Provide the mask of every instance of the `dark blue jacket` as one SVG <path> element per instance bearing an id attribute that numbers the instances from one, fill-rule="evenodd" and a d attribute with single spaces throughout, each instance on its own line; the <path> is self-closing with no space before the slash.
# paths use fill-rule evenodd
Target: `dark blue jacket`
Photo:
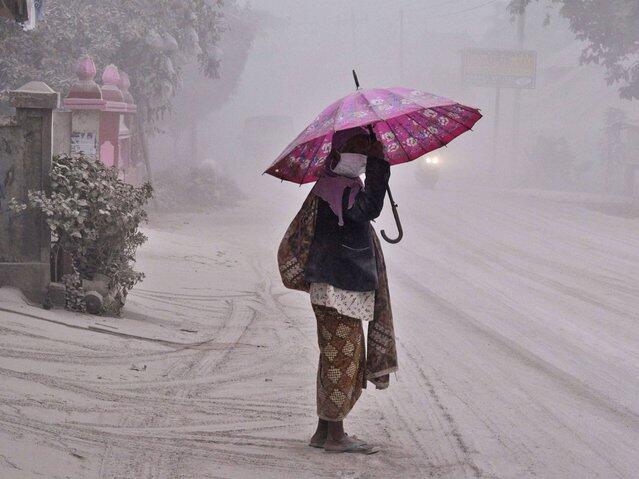
<path id="1" fill-rule="evenodd" d="M 327 202 L 320 198 L 317 215 L 314 238 L 310 250 L 305 272 L 305 280 L 310 283 L 316 282 L 327 283 L 339 288 L 354 291 L 376 291 L 378 281 L 370 221 L 378 217 L 382 210 L 387 186 L 390 175 L 390 166 L 387 161 L 370 156 L 367 161 L 365 187 L 357 195 L 353 206 L 348 208 L 349 187 L 343 193 L 343 212 L 344 226 L 339 226 L 337 217 Z"/>

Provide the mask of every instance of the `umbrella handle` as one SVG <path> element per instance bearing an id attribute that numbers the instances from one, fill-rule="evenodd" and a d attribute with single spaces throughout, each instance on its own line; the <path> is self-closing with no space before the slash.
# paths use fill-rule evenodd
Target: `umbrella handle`
<path id="1" fill-rule="evenodd" d="M 386 242 L 393 244 L 397 244 L 402 240 L 403 236 L 403 230 L 401 222 L 397 211 L 398 205 L 395 203 L 389 186 L 387 184 L 387 192 L 390 200 L 394 218 L 397 226 L 398 232 L 397 238 L 391 239 L 386 235 L 384 230 L 381 230 L 381 235 Z"/>

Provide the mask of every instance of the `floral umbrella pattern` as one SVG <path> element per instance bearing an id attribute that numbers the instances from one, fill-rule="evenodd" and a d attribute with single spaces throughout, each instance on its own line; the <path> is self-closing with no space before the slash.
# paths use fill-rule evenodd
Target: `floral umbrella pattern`
<path id="1" fill-rule="evenodd" d="M 360 90 L 335 102 L 327 108 L 294 140 L 265 172 L 281 179 L 301 184 L 316 181 L 321 174 L 332 146 L 334 132 L 359 126 L 372 125 L 377 137 L 383 144 L 386 157 L 392 165 L 411 161 L 447 144 L 463 133 L 471 129 L 482 116 L 478 109 L 462 105 L 454 101 L 419 90 L 403 88 Z"/>

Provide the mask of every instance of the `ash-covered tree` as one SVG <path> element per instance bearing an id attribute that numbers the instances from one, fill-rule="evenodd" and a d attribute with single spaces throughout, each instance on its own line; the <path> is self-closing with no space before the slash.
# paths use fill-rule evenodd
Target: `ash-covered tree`
<path id="1" fill-rule="evenodd" d="M 620 97 L 627 99 L 639 99 L 639 0 L 511 0 L 509 7 L 511 13 L 518 13 L 524 11 L 528 5 L 534 1 L 546 2 L 549 8 L 558 7 L 561 15 L 568 19 L 571 29 L 578 39 L 586 43 L 581 56 L 581 62 L 599 64 L 605 67 L 609 84 L 620 84 Z"/>
<path id="2" fill-rule="evenodd" d="M 239 7 L 236 0 L 47 0 L 46 16 L 34 31 L 24 32 L 21 27 L 8 20 L 0 19 L 0 95 L 31 80 L 40 79 L 64 94 L 75 80 L 73 67 L 82 54 L 88 54 L 93 57 L 99 72 L 111 62 L 130 75 L 131 91 L 138 107 L 136 140 L 134 144 L 134 158 L 145 161 L 150 181 L 151 177 L 147 137 L 157 131 L 160 120 L 172 107 L 175 96 L 182 86 L 183 70 L 195 64 L 203 76 L 210 79 L 218 78 L 221 68 L 221 53 L 218 45 L 227 28 L 223 12 L 230 12 L 239 19 L 249 14 L 248 7 Z M 240 21 L 235 21 L 233 26 L 242 36 L 242 29 L 252 28 Z"/>
<path id="3" fill-rule="evenodd" d="M 203 74 L 210 78 L 217 77 L 220 66 L 220 54 L 217 45 L 223 33 L 222 0 L 48 0 L 45 18 L 34 31 L 24 32 L 21 27 L 8 20 L 0 20 L 0 91 L 6 91 L 34 79 L 44 80 L 54 89 L 65 92 L 75 79 L 73 67 L 78 58 L 85 53 L 93 57 L 100 71 L 111 62 L 130 74 L 131 90 L 139 109 L 139 115 L 148 131 L 152 131 L 160 117 L 171 108 L 172 99 L 180 87 L 183 67 L 195 58 Z M 223 0 L 232 3 L 236 0 Z"/>

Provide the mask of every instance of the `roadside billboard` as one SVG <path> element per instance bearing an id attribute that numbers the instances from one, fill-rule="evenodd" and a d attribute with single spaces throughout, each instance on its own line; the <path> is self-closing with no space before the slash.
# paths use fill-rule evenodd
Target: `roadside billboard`
<path id="1" fill-rule="evenodd" d="M 465 84 L 472 86 L 482 86 L 500 88 L 529 89 L 535 88 L 536 75 L 537 55 L 536 51 L 469 48 L 462 51 L 462 77 Z"/>

